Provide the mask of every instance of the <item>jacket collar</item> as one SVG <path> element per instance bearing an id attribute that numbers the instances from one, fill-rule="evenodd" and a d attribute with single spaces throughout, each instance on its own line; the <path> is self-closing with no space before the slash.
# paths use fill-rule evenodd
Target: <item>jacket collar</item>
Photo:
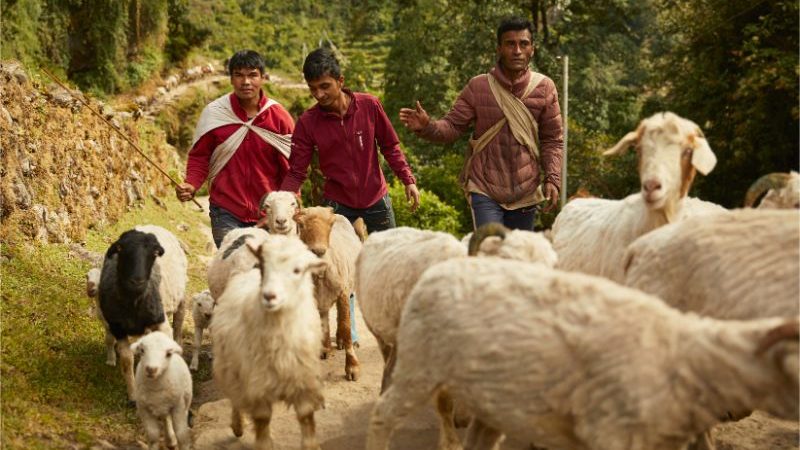
<path id="1" fill-rule="evenodd" d="M 346 118 L 352 115 L 356 112 L 358 108 L 355 94 L 350 90 L 346 88 L 342 88 L 342 90 L 350 99 L 350 103 L 344 117 L 341 117 L 337 114 L 333 112 L 322 109 L 317 103 L 312 109 L 316 109 L 321 116 L 331 118 L 337 119 L 337 120 Z"/>
<path id="2" fill-rule="evenodd" d="M 230 102 L 233 110 L 237 117 L 243 121 L 247 121 L 248 119 L 246 111 L 242 107 L 239 99 L 234 93 L 230 93 Z M 267 96 L 264 94 L 263 90 L 259 90 L 259 100 L 258 105 L 259 111 L 265 105 L 268 100 Z"/>
<path id="3" fill-rule="evenodd" d="M 511 81 L 506 76 L 502 70 L 499 61 L 493 69 L 491 69 L 491 73 L 503 87 L 516 95 L 518 94 L 522 94 L 527 86 L 531 75 L 531 71 L 529 67 L 523 75 L 514 81 L 513 86 Z"/>

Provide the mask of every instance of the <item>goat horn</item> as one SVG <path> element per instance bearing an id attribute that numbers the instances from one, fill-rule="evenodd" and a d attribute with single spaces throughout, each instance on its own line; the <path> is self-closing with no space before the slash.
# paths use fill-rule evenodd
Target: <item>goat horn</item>
<path id="1" fill-rule="evenodd" d="M 800 323 L 797 321 L 790 321 L 770 330 L 761 340 L 755 352 L 757 356 L 762 354 L 768 350 L 777 343 L 783 340 L 796 340 L 800 339 Z"/>
<path id="2" fill-rule="evenodd" d="M 744 206 L 747 207 L 753 207 L 757 200 L 762 194 L 771 189 L 779 189 L 785 186 L 788 182 L 790 178 L 790 175 L 786 173 L 776 172 L 762 176 L 752 184 L 745 195 Z"/>
<path id="3" fill-rule="evenodd" d="M 468 247 L 468 256 L 476 256 L 481 244 L 487 237 L 494 236 L 500 237 L 501 239 L 505 239 L 506 234 L 511 230 L 499 223 L 487 223 L 478 228 L 473 234 L 470 239 Z"/>

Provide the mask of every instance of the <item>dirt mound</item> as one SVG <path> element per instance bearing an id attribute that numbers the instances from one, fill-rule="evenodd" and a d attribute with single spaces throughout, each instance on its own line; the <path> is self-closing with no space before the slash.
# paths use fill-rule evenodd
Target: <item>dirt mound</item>
<path id="1" fill-rule="evenodd" d="M 169 181 L 153 167 L 124 140 L 100 119 L 61 89 L 35 80 L 16 61 L 5 61 L 0 64 L 0 182 L 0 229 L 3 241 L 36 239 L 43 242 L 66 242 L 83 240 L 87 229 L 116 220 L 126 211 L 141 203 L 147 196 L 167 196 L 171 190 Z M 135 120 L 128 114 L 116 112 L 104 105 L 92 100 L 92 107 L 116 124 L 154 161 L 170 173 L 178 173 L 182 165 L 173 147 L 166 144 L 163 133 L 150 123 Z"/>

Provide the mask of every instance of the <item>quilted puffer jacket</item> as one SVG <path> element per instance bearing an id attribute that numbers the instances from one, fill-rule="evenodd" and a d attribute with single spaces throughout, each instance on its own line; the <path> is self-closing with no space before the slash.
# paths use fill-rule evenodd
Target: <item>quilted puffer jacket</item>
<path id="1" fill-rule="evenodd" d="M 531 196 L 540 183 L 550 182 L 560 190 L 560 180 L 563 146 L 562 124 L 558 96 L 554 82 L 546 76 L 524 101 L 538 124 L 540 162 L 534 161 L 529 150 L 517 142 L 507 124 L 500 131 L 484 149 L 474 157 L 469 177 L 473 186 L 500 204 L 513 204 Z M 504 116 L 491 91 L 485 74 L 471 79 L 459 96 L 448 114 L 439 120 L 432 122 L 417 134 L 433 142 L 450 143 L 455 141 L 459 136 L 468 131 L 470 124 L 474 122 L 474 138 L 479 137 Z M 519 98 L 527 86 L 531 75 L 530 71 L 512 83 L 503 73 L 498 64 L 491 72 L 500 84 Z M 544 172 L 544 177 L 540 180 L 540 165 Z"/>

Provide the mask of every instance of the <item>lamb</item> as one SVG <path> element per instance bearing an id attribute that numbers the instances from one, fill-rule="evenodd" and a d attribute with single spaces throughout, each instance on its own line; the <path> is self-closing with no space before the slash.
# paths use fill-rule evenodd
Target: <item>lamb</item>
<path id="1" fill-rule="evenodd" d="M 218 299 L 222 294 L 227 284 L 233 275 L 240 272 L 250 270 L 257 261 L 253 255 L 245 247 L 245 241 L 252 240 L 256 245 L 270 234 L 261 228 L 247 227 L 232 230 L 226 234 L 219 248 L 210 261 L 207 272 L 208 287 L 211 295 L 214 299 Z"/>
<path id="2" fill-rule="evenodd" d="M 766 192 L 766 194 L 756 208 L 763 209 L 800 209 L 800 173 L 793 171 L 789 173 L 771 173 L 763 176 L 753 183 L 746 193 L 744 207 L 753 207 L 760 196 Z"/>
<path id="3" fill-rule="evenodd" d="M 625 284 L 658 296 L 668 304 L 681 310 L 722 319 L 746 319 L 800 314 L 798 303 L 800 296 L 800 214 L 795 210 L 767 210 L 739 209 L 727 214 L 693 218 L 658 229 L 639 238 L 628 247 L 626 258 Z"/>
<path id="4" fill-rule="evenodd" d="M 190 366 L 191 371 L 195 371 L 198 369 L 200 348 L 202 344 L 203 330 L 209 327 L 212 317 L 214 308 L 216 303 L 209 290 L 205 290 L 193 296 L 193 308 L 192 312 L 195 326 L 194 349 Z"/>
<path id="5" fill-rule="evenodd" d="M 294 406 L 301 429 L 303 450 L 320 450 L 315 436 L 314 411 L 323 406 L 319 356 L 322 340 L 320 319 L 314 300 L 312 274 L 323 272 L 327 264 L 312 254 L 296 236 L 269 235 L 259 245 L 249 241 L 245 246 L 258 259 L 257 268 L 234 275 L 218 302 L 211 329 L 214 355 L 214 379 L 232 403 L 232 431 L 239 438 L 243 433 L 241 412 L 248 413 L 254 420 L 256 436 L 256 449 L 272 449 L 269 426 L 273 402 L 282 401 Z"/>
<path id="6" fill-rule="evenodd" d="M 302 206 L 300 200 L 295 193 L 287 191 L 272 191 L 264 196 L 260 202 L 261 208 L 265 215 L 256 226 L 266 228 L 270 233 L 277 234 L 297 234 L 297 225 L 293 217 L 300 212 Z"/>
<path id="7" fill-rule="evenodd" d="M 633 194 L 621 200 L 610 200 L 595 198 L 579 198 L 568 203 L 557 216 L 552 228 L 553 246 L 559 257 L 558 268 L 604 276 L 619 283 L 624 281 L 623 260 L 625 249 L 636 238 L 656 228 L 691 216 L 723 212 L 724 208 L 715 204 L 688 197 L 687 194 L 697 171 L 707 175 L 716 164 L 716 159 L 698 125 L 671 112 L 656 114 L 642 121 L 635 132 L 630 132 L 604 155 L 621 154 L 631 145 L 636 146 L 639 163 L 639 172 L 642 188 L 640 193 Z"/>
<path id="8" fill-rule="evenodd" d="M 99 297 L 98 297 L 101 274 L 101 269 L 97 268 L 91 268 L 86 275 L 86 292 L 88 297 L 96 302 L 95 307 L 96 315 L 103 325 L 105 332 L 106 356 L 106 364 L 110 366 L 116 366 L 115 338 L 111 333 L 108 324 L 103 316 L 99 303 Z"/>
<path id="9" fill-rule="evenodd" d="M 372 234 L 366 241 L 356 262 L 356 296 L 360 299 L 359 304 L 367 326 L 378 342 L 385 364 L 382 382 L 382 391 L 391 383 L 391 374 L 395 359 L 396 337 L 403 307 L 411 290 L 424 271 L 436 263 L 458 257 L 466 256 L 467 248 L 450 234 L 404 227 L 400 227 Z M 478 229 L 469 239 L 470 255 L 493 256 L 526 261 L 539 261 L 550 267 L 556 264 L 557 257 L 551 245 L 541 234 L 520 230 L 509 230 L 500 224 L 487 224 Z"/>
<path id="10" fill-rule="evenodd" d="M 140 359 L 136 369 L 135 382 L 138 396 L 137 403 L 137 412 L 144 425 L 150 450 L 158 450 L 161 424 L 164 423 L 166 432 L 166 443 L 169 448 L 175 448 L 176 435 L 180 450 L 192 449 L 191 433 L 188 427 L 189 408 L 192 400 L 192 379 L 188 367 L 181 356 L 182 352 L 181 347 L 166 334 L 156 331 L 145 336 L 131 345 L 131 349 Z"/>
<path id="11" fill-rule="evenodd" d="M 309 207 L 302 210 L 294 216 L 298 226 L 299 236 L 312 252 L 328 263 L 325 271 L 314 276 L 315 295 L 321 321 L 322 331 L 323 359 L 331 352 L 329 316 L 330 309 L 335 303 L 337 308 L 337 325 L 336 336 L 337 348 L 346 350 L 345 363 L 345 378 L 355 382 L 359 374 L 359 364 L 352 341 L 349 302 L 349 297 L 354 288 L 356 259 L 362 247 L 362 243 L 348 219 L 341 215 L 335 214 L 331 207 Z"/>
<path id="12" fill-rule="evenodd" d="M 105 255 L 98 292 L 100 309 L 116 342 L 115 346 L 121 362 L 120 368 L 126 383 L 128 399 L 132 404 L 136 399 L 135 387 L 133 377 L 133 358 L 128 337 L 141 335 L 150 331 L 159 330 L 171 335 L 176 342 L 180 341 L 184 312 L 184 296 L 187 279 L 187 259 L 176 237 L 166 229 L 153 225 L 140 225 L 123 233 L 117 241 L 111 244 Z M 165 313 L 173 315 L 173 330 L 166 321 Z"/>
<path id="13" fill-rule="evenodd" d="M 405 307 L 398 335 L 398 353 L 393 382 L 374 406 L 367 438 L 367 450 L 385 450 L 393 427 L 438 392 L 438 408 L 443 430 L 439 448 L 460 448 L 451 422 L 452 402 L 447 401 L 448 395 L 475 414 L 465 441 L 465 449 L 490 449 L 504 432 L 552 450 L 679 450 L 700 432 L 710 428 L 724 412 L 758 408 L 783 419 L 799 420 L 798 317 L 761 319 L 750 321 L 722 321 L 679 312 L 649 295 L 599 277 L 561 271 L 535 264 L 496 259 L 463 258 L 442 262 L 426 271 L 414 288 Z M 486 328 L 492 329 L 492 339 L 486 339 Z"/>

